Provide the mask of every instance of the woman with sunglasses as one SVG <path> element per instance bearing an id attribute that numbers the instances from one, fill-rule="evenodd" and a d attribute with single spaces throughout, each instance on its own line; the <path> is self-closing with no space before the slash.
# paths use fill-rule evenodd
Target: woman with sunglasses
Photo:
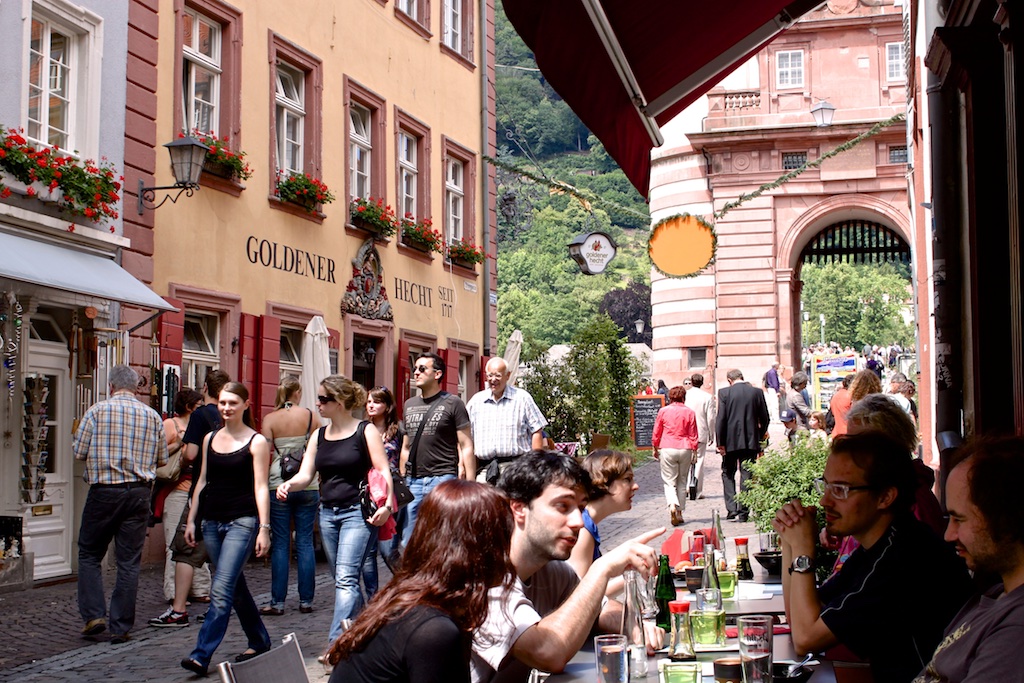
<path id="1" fill-rule="evenodd" d="M 236 657 L 236 661 L 244 661 L 270 649 L 271 641 L 245 580 L 243 570 L 254 548 L 258 557 L 265 556 L 270 546 L 268 473 L 270 456 L 266 439 L 252 428 L 249 413 L 249 393 L 245 386 L 237 382 L 228 382 L 219 393 L 218 408 L 224 426 L 205 437 L 201 450 L 202 468 L 194 491 L 184 538 L 191 547 L 196 544 L 196 521 L 201 511 L 203 539 L 215 570 L 210 591 L 211 603 L 191 654 L 180 662 L 182 667 L 200 676 L 206 676 L 214 653 L 224 638 L 232 610 L 236 613 L 248 640 L 248 649 Z"/>
<path id="2" fill-rule="evenodd" d="M 397 407 L 393 396 L 389 389 L 379 385 L 369 391 L 366 406 L 366 415 L 381 434 L 385 451 L 394 478 L 397 472 L 404 433 L 397 418 Z M 386 540 L 383 528 L 377 545 L 371 545 L 370 552 L 364 563 L 362 575 L 365 589 L 368 597 L 376 593 L 379 584 L 377 564 L 378 550 L 391 572 L 396 571 L 401 532 L 405 516 L 405 508 L 399 508 L 392 517 L 395 526 Z"/>
<path id="3" fill-rule="evenodd" d="M 299 473 L 277 487 L 277 500 L 286 500 L 290 491 L 304 489 L 317 473 L 320 477 L 320 531 L 329 564 L 334 567 L 335 589 L 334 611 L 328 642 L 334 642 L 341 633 L 342 620 L 353 618 L 362 607 L 362 596 L 359 586 L 360 569 L 371 545 L 377 543 L 377 529 L 385 523 L 392 514 L 393 487 L 391 475 L 380 432 L 372 423 L 356 419 L 351 413 L 366 405 L 366 389 L 343 375 L 331 375 L 321 382 L 317 398 L 320 416 L 330 420 L 329 426 L 318 429 L 316 437 L 309 440 Z M 360 484 L 366 481 L 371 467 L 379 473 L 386 483 L 388 502 L 378 508 L 368 520 L 363 517 L 359 497 Z"/>
<path id="4" fill-rule="evenodd" d="M 298 473 L 289 465 L 300 462 L 311 433 L 320 426 L 320 420 L 311 410 L 301 407 L 302 389 L 299 380 L 293 376 L 287 376 L 280 384 L 277 391 L 274 411 L 263 418 L 261 431 L 273 448 L 269 476 L 269 485 L 271 492 L 271 602 L 260 609 L 264 616 L 280 616 L 284 614 L 284 603 L 287 595 L 291 549 L 291 528 L 294 521 L 297 564 L 299 609 L 303 614 L 312 612 L 315 584 L 315 556 L 313 542 L 315 516 L 319 505 L 319 486 L 316 478 L 304 489 L 292 491 L 284 502 L 277 499 L 276 490 L 284 480 Z"/>

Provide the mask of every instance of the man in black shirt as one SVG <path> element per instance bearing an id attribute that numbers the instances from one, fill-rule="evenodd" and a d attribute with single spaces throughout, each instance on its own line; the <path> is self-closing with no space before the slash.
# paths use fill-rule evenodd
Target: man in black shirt
<path id="1" fill-rule="evenodd" d="M 905 447 L 880 434 L 868 433 L 836 438 L 827 461 L 823 478 L 816 480 L 828 535 L 854 537 L 860 544 L 838 572 L 817 589 L 814 566 L 818 528 L 815 516 L 817 508 L 792 501 L 778 511 L 771 523 L 783 543 L 783 592 L 794 645 L 799 653 L 816 652 L 841 644 L 858 657 L 869 661 L 875 683 L 908 683 L 924 667 L 941 638 L 944 628 L 970 594 L 970 582 L 966 567 L 947 544 L 910 513 L 917 481 L 911 458 Z"/>
<path id="2" fill-rule="evenodd" d="M 171 606 L 161 615 L 149 620 L 149 625 L 163 628 L 189 626 L 187 603 L 195 572 L 205 573 L 204 585 L 209 585 L 208 555 L 201 538 L 194 547 L 172 541 L 172 559 L 175 563 L 175 595 Z M 205 436 L 222 425 L 218 407 L 218 398 L 221 390 L 231 379 L 225 371 L 211 370 L 207 375 L 203 390 L 205 402 L 191 414 L 183 439 L 185 446 L 182 467 L 190 465 L 192 482 L 189 492 L 189 502 L 200 474 L 202 462 L 199 452 Z M 185 507 L 183 514 L 186 519 L 189 512 L 190 504 Z M 164 523 L 179 523 L 179 520 L 165 520 Z"/>

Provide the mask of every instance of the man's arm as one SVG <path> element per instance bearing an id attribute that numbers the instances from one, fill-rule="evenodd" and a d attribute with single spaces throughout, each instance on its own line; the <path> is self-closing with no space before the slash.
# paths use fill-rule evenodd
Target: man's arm
<path id="1" fill-rule="evenodd" d="M 406 476 L 407 470 L 407 465 L 410 455 L 410 447 L 411 445 L 409 433 L 405 433 L 400 454 L 399 467 L 399 471 L 402 476 Z"/>
<path id="2" fill-rule="evenodd" d="M 528 666 L 551 672 L 560 672 L 584 644 L 598 618 L 608 581 L 611 577 L 620 575 L 627 568 L 635 568 L 643 574 L 650 574 L 658 566 L 654 550 L 644 544 L 665 532 L 664 527 L 644 533 L 619 546 L 596 560 L 567 600 L 559 607 L 524 632 L 514 643 L 511 654 Z M 617 622 L 608 630 L 618 630 Z"/>
<path id="3" fill-rule="evenodd" d="M 794 558 L 803 555 L 815 558 L 817 530 L 815 519 L 816 508 L 812 506 L 803 507 L 797 499 L 778 510 L 772 522 L 773 527 L 779 535 L 782 551 L 784 603 L 788 620 L 791 626 L 793 644 L 798 654 L 821 651 L 838 643 L 838 639 L 821 618 L 822 606 L 817 590 L 814 571 L 803 573 L 789 571 Z"/>
<path id="4" fill-rule="evenodd" d="M 535 450 L 542 449 L 546 447 L 545 440 L 543 434 L 543 429 L 539 429 L 533 433 L 531 437 L 531 447 Z"/>
<path id="5" fill-rule="evenodd" d="M 473 481 L 476 477 L 476 460 L 470 427 L 466 427 L 458 430 L 457 434 L 458 438 L 459 464 L 460 475 L 463 475 L 467 481 Z"/>

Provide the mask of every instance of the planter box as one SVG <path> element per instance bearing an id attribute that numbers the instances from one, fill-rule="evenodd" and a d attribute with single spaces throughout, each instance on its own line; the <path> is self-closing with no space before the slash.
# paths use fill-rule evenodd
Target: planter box
<path id="1" fill-rule="evenodd" d="M 456 258 L 451 258 L 450 260 L 452 264 L 465 269 L 471 270 L 475 270 L 477 263 L 472 262 L 467 260 Z"/>
<path id="2" fill-rule="evenodd" d="M 380 238 L 385 238 L 389 237 L 379 225 L 369 222 L 357 213 L 353 213 L 351 216 L 351 224 L 356 228 Z"/>
<path id="3" fill-rule="evenodd" d="M 235 180 L 235 170 L 230 166 L 221 162 L 213 161 L 208 158 L 204 162 L 203 167 L 203 171 L 212 175 L 229 180 Z"/>
<path id="4" fill-rule="evenodd" d="M 422 242 L 410 240 L 408 237 L 403 236 L 402 242 L 406 246 L 426 254 L 430 254 L 433 250 L 430 246 Z"/>

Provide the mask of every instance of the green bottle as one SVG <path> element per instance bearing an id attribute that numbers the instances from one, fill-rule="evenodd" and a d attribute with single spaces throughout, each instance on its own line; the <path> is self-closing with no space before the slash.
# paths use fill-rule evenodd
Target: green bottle
<path id="1" fill-rule="evenodd" d="M 655 591 L 655 597 L 658 607 L 658 612 L 656 618 L 656 624 L 667 632 L 672 632 L 672 618 L 669 603 L 676 600 L 676 592 L 667 554 L 659 557 L 659 568 Z"/>

